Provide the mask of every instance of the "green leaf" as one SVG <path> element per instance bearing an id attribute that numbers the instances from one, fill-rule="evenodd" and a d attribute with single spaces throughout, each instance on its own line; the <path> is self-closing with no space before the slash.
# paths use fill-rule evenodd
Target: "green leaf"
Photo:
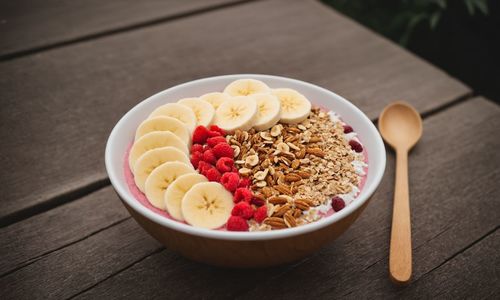
<path id="1" fill-rule="evenodd" d="M 439 12 L 434 12 L 430 17 L 429 21 L 430 27 L 433 31 L 435 29 L 440 19 L 441 15 L 441 13 Z"/>
<path id="2" fill-rule="evenodd" d="M 487 0 L 477 0 L 473 2 L 475 3 L 475 5 L 484 15 L 488 15 L 488 5 Z"/>
<path id="3" fill-rule="evenodd" d="M 446 9 L 447 5 L 447 4 L 446 0 L 437 0 L 435 1 L 437 5 L 441 7 L 442 9 Z"/>
<path id="4" fill-rule="evenodd" d="M 473 7 L 475 7 L 473 3 L 473 0 L 464 0 L 464 2 L 470 15 L 474 15 L 475 8 Z"/>

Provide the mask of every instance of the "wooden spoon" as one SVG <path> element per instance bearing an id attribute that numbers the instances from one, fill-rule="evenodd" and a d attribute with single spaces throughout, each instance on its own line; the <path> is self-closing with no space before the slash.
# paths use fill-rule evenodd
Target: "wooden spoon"
<path id="1" fill-rule="evenodd" d="M 396 152 L 396 174 L 394 198 L 393 211 L 393 217 L 390 250 L 389 267 L 391 279 L 396 283 L 403 284 L 409 283 L 412 273 L 412 259 L 411 230 L 408 181 L 408 153 L 413 146 L 418 142 L 422 134 L 422 120 L 419 114 L 411 105 L 404 102 L 395 102 L 386 107 L 380 115 L 378 123 L 381 134 L 384 139 Z"/>

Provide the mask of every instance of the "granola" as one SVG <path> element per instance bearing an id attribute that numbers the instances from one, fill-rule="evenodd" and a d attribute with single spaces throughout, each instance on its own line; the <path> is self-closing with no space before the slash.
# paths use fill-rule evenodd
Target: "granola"
<path id="1" fill-rule="evenodd" d="M 279 123 L 268 130 L 258 132 L 253 129 L 246 131 L 236 130 L 235 133 L 226 137 L 229 144 L 235 149 L 234 156 L 235 163 L 239 166 L 239 174 L 248 178 L 252 181 L 251 188 L 256 196 L 265 199 L 268 211 L 268 218 L 261 224 L 254 222 L 250 222 L 250 231 L 279 229 L 297 226 L 315 221 L 321 218 L 321 212 L 327 206 L 332 196 L 341 195 L 357 192 L 361 177 L 355 166 L 363 166 L 363 154 L 354 152 L 345 137 L 343 123 L 318 108 L 313 108 L 309 117 L 299 124 L 283 124 Z"/>

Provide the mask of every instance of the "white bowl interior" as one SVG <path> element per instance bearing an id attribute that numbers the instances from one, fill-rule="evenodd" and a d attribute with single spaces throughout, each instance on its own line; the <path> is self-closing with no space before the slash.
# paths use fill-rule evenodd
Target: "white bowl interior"
<path id="1" fill-rule="evenodd" d="M 351 213 L 363 204 L 373 193 L 379 184 L 385 169 L 386 158 L 384 145 L 378 131 L 370 120 L 356 107 L 349 101 L 330 91 L 312 84 L 297 80 L 277 76 L 250 74 L 241 74 L 237 75 L 226 75 L 201 79 L 178 85 L 156 94 L 141 102 L 123 116 L 113 129 L 108 140 L 105 155 L 106 168 L 112 184 L 123 200 L 136 211 L 157 223 L 190 234 L 212 238 L 238 240 L 255 240 L 285 237 L 312 231 L 338 221 Z M 225 86 L 234 80 L 244 78 L 251 78 L 262 80 L 272 88 L 285 87 L 295 89 L 304 95 L 314 104 L 333 111 L 339 114 L 345 122 L 351 125 L 357 133 L 368 154 L 369 163 L 367 179 L 364 187 L 356 199 L 349 205 L 339 212 L 313 223 L 298 227 L 282 230 L 263 232 L 232 232 L 212 230 L 197 228 L 169 219 L 150 210 L 141 204 L 130 192 L 125 179 L 123 169 L 125 152 L 132 141 L 137 127 L 154 109 L 163 104 L 176 101 L 181 98 L 186 97 L 200 96 L 205 93 L 217 91 L 222 91 Z"/>

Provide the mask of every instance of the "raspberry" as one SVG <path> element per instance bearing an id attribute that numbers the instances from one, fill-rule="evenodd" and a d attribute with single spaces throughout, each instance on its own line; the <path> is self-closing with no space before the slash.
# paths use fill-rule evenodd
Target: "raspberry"
<path id="1" fill-rule="evenodd" d="M 201 126 L 197 126 L 193 133 L 193 138 L 192 136 L 193 143 L 203 144 L 204 143 L 208 137 L 208 131 L 206 127 L 199 125 Z"/>
<path id="2" fill-rule="evenodd" d="M 266 218 L 267 218 L 267 207 L 265 206 L 260 206 L 254 213 L 254 220 L 260 223 Z"/>
<path id="3" fill-rule="evenodd" d="M 226 157 L 233 158 L 234 154 L 234 150 L 233 149 L 229 144 L 225 143 L 220 143 L 216 145 L 215 145 L 213 149 L 213 151 L 216 157 L 218 158 L 222 157 Z"/>
<path id="4" fill-rule="evenodd" d="M 240 202 L 234 206 L 231 212 L 231 215 L 235 216 L 239 216 L 243 218 L 248 220 L 248 219 L 252 218 L 252 217 L 254 213 L 253 208 L 246 202 Z"/>
<path id="5" fill-rule="evenodd" d="M 247 221 L 243 218 L 239 216 L 231 216 L 228 220 L 226 226 L 227 230 L 230 231 L 248 231 L 249 226 L 248 225 Z"/>
<path id="6" fill-rule="evenodd" d="M 200 162 L 199 160 L 198 166 L 198 170 L 203 174 L 211 168 L 212 166 L 208 163 L 202 160 Z"/>
<path id="7" fill-rule="evenodd" d="M 250 179 L 248 178 L 241 178 L 239 182 L 238 187 L 243 188 L 248 188 L 250 185 Z"/>
<path id="8" fill-rule="evenodd" d="M 207 139 L 207 144 L 211 147 L 215 147 L 217 144 L 222 143 L 227 143 L 225 138 L 221 136 L 214 136 L 216 137 L 211 137 Z"/>
<path id="9" fill-rule="evenodd" d="M 202 160 L 202 153 L 200 152 L 195 152 L 191 154 L 190 159 L 191 162 L 194 168 L 197 169 L 200 161 Z"/>
<path id="10" fill-rule="evenodd" d="M 221 135 L 218 131 L 214 131 L 210 130 L 208 132 L 209 137 L 214 137 L 221 136 Z"/>
<path id="11" fill-rule="evenodd" d="M 343 127 L 344 129 L 344 133 L 347 134 L 353 132 L 353 128 L 352 127 L 348 125 L 344 125 Z"/>
<path id="12" fill-rule="evenodd" d="M 231 172 L 227 172 L 223 174 L 220 180 L 220 182 L 228 191 L 233 192 L 236 190 L 239 182 L 239 175 L 236 173 Z"/>
<path id="13" fill-rule="evenodd" d="M 233 166 L 234 166 L 234 160 L 231 158 L 225 157 L 223 157 L 219 159 L 216 164 L 216 168 L 222 173 L 230 172 L 231 171 Z"/>
<path id="14" fill-rule="evenodd" d="M 213 149 L 208 145 L 204 145 L 203 148 L 203 152 L 202 150 L 203 153 L 207 151 Z"/>
<path id="15" fill-rule="evenodd" d="M 219 182 L 221 178 L 221 174 L 220 173 L 215 167 L 212 167 L 206 171 L 204 175 L 206 176 L 209 181 L 215 182 Z"/>
<path id="16" fill-rule="evenodd" d="M 231 172 L 238 173 L 238 169 L 234 166 L 233 165 Z"/>
<path id="17" fill-rule="evenodd" d="M 345 207 L 345 203 L 343 199 L 340 197 L 336 196 L 332 198 L 332 204 L 331 204 L 334 211 L 337 212 L 341 210 Z"/>
<path id="18" fill-rule="evenodd" d="M 210 164 L 214 165 L 217 161 L 217 160 L 212 150 L 208 150 L 203 153 L 203 161 L 204 161 Z"/>
<path id="19" fill-rule="evenodd" d="M 190 151 L 191 153 L 198 152 L 202 152 L 203 150 L 203 146 L 200 144 L 193 144 Z"/>
<path id="20" fill-rule="evenodd" d="M 211 125 L 209 129 L 211 131 L 215 131 L 220 133 L 220 135 L 225 136 L 225 131 L 216 125 Z"/>
<path id="21" fill-rule="evenodd" d="M 354 151 L 359 153 L 363 151 L 363 149 L 362 145 L 358 142 L 354 140 L 350 140 L 349 143 L 349 144 Z"/>
<path id="22" fill-rule="evenodd" d="M 233 197 L 234 203 L 238 203 L 242 201 L 249 203 L 251 202 L 253 195 L 251 191 L 247 188 L 237 188 L 234 194 L 234 199 Z"/>

